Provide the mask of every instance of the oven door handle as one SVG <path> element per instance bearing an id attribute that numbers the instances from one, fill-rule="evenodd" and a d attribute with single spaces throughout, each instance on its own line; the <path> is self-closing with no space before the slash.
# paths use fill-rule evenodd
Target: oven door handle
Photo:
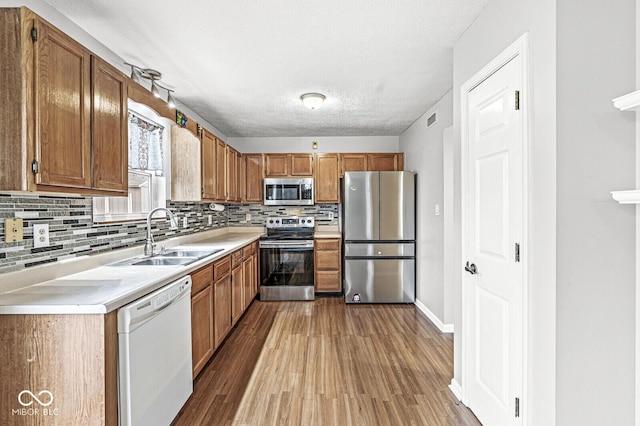
<path id="1" fill-rule="evenodd" d="M 307 249 L 312 250 L 314 246 L 312 241 L 310 242 L 293 242 L 281 241 L 275 242 L 261 241 L 259 245 L 260 248 L 281 248 L 285 249 L 296 248 Z"/>

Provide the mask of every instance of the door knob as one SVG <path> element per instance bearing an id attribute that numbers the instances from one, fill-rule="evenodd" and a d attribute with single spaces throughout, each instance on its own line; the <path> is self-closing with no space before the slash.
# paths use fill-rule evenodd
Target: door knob
<path id="1" fill-rule="evenodd" d="M 469 264 L 469 262 L 467 261 L 464 269 L 468 272 L 473 275 L 477 273 L 477 269 L 475 264 Z"/>

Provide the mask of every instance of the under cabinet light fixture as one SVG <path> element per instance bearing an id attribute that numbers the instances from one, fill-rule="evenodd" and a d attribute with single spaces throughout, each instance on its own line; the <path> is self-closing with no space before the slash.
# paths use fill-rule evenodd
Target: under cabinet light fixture
<path id="1" fill-rule="evenodd" d="M 317 93 L 307 93 L 300 96 L 301 100 L 306 107 L 313 110 L 318 108 L 322 105 L 326 98 L 323 94 Z"/>

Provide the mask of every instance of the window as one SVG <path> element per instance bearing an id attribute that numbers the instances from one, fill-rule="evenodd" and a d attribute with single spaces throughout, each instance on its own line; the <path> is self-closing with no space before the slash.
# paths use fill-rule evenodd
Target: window
<path id="1" fill-rule="evenodd" d="M 169 133 L 165 131 L 165 127 L 137 112 L 130 110 L 128 117 L 129 149 L 128 158 L 128 197 L 93 197 L 93 210 L 94 222 L 118 222 L 145 219 L 149 211 L 157 207 L 166 207 L 166 189 L 164 172 L 165 158 L 165 140 Z"/>

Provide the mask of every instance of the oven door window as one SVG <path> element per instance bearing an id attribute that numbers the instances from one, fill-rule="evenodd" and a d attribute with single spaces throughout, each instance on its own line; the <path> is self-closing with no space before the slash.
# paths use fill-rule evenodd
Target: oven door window
<path id="1" fill-rule="evenodd" d="M 294 184 L 270 184 L 266 186 L 266 200 L 284 200 L 288 201 L 300 199 L 300 185 Z"/>
<path id="2" fill-rule="evenodd" d="M 275 248 L 260 248 L 260 267 L 261 271 L 260 276 L 262 286 L 311 286 L 314 284 L 314 272 L 313 249 Z"/>

